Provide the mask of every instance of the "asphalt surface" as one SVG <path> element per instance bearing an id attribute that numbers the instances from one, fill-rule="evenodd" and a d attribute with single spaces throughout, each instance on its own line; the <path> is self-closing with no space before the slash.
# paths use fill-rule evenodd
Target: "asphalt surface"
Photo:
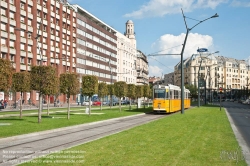
<path id="1" fill-rule="evenodd" d="M 222 106 L 224 107 L 227 112 L 228 118 L 237 140 L 242 150 L 242 152 L 246 161 L 249 166 L 250 164 L 250 105 L 245 105 L 240 103 L 234 102 L 222 102 Z"/>
<path id="2" fill-rule="evenodd" d="M 165 117 L 166 115 L 140 114 L 138 115 L 112 119 L 108 120 L 90 123 L 86 124 L 63 128 L 29 134 L 11 137 L 0 139 L 0 166 L 17 165 L 26 161 L 29 161 L 35 158 L 46 155 L 55 151 L 59 151 L 91 141 L 113 134 L 129 129 L 133 127 L 153 121 Z"/>

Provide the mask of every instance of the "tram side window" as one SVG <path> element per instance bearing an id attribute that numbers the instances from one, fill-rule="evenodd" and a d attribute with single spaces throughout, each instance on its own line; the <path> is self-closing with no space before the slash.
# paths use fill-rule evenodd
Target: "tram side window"
<path id="1" fill-rule="evenodd" d="M 173 91 L 171 89 L 170 93 L 170 97 L 168 98 L 173 99 Z"/>
<path id="2" fill-rule="evenodd" d="M 165 98 L 165 94 L 166 96 L 165 92 L 166 93 L 165 90 L 166 89 L 155 89 L 154 92 L 154 98 Z"/>
<path id="3" fill-rule="evenodd" d="M 178 99 L 181 99 L 181 91 L 178 91 Z"/>
<path id="4" fill-rule="evenodd" d="M 178 91 L 174 90 L 174 99 L 178 99 Z"/>

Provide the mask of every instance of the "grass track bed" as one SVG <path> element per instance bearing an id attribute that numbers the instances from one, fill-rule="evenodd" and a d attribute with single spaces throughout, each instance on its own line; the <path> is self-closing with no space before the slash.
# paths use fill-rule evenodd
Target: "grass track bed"
<path id="1" fill-rule="evenodd" d="M 84 151 L 85 153 L 73 155 L 82 157 L 78 159 L 73 160 L 81 163 L 60 163 L 60 165 L 79 165 L 94 166 L 98 165 L 103 166 L 158 166 L 170 166 L 174 165 L 187 166 L 191 166 L 195 165 L 200 166 L 209 166 L 213 165 L 224 166 L 237 165 L 242 166 L 247 164 L 242 159 L 235 160 L 228 158 L 222 158 L 221 153 L 224 152 L 233 152 L 237 151 L 239 147 L 232 130 L 226 115 L 224 111 L 219 111 L 219 107 L 201 107 L 185 111 L 184 115 L 178 113 L 150 123 L 128 130 L 91 142 L 72 148 L 65 150 L 60 153 L 52 154 L 44 158 L 38 159 L 39 163 L 38 165 L 47 165 L 42 162 L 52 162 L 48 165 L 58 165 L 58 163 L 52 163 L 60 160 L 64 160 L 63 157 L 69 151 Z M 33 163 L 27 163 L 23 165 L 36 165 Z M 54 155 L 58 158 L 53 158 Z"/>

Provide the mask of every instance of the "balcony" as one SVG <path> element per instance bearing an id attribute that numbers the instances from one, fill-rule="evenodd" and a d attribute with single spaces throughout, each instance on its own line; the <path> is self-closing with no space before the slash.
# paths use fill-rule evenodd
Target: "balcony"
<path id="1" fill-rule="evenodd" d="M 16 35 L 14 33 L 10 33 L 10 39 L 12 40 L 16 40 Z"/>
<path id="2" fill-rule="evenodd" d="M 67 9 L 67 13 L 70 14 L 70 11 L 72 10 Z"/>
<path id="3" fill-rule="evenodd" d="M 51 12 L 51 16 L 54 17 L 55 17 L 55 14 L 52 10 Z"/>
<path id="4" fill-rule="evenodd" d="M 20 11 L 21 15 L 26 16 L 26 11 L 25 11 L 21 9 Z"/>
<path id="5" fill-rule="evenodd" d="M 14 54 L 15 56 L 16 52 L 16 49 L 12 47 L 10 47 L 10 54 Z"/>
<path id="6" fill-rule="evenodd" d="M 55 1 L 53 0 L 51 0 L 51 4 L 55 5 Z"/>
<path id="7" fill-rule="evenodd" d="M 73 17 L 76 17 L 76 13 L 74 11 L 73 13 Z"/>
<path id="8" fill-rule="evenodd" d="M 57 0 L 56 2 L 56 7 L 59 8 L 60 8 L 60 4 Z"/>
<path id="9" fill-rule="evenodd" d="M 56 26 L 56 30 L 60 30 L 60 28 L 57 24 Z"/>
<path id="10" fill-rule="evenodd" d="M 22 0 L 20 1 L 26 3 L 26 0 Z"/>
<path id="11" fill-rule="evenodd" d="M 28 31 L 33 32 L 33 27 L 32 27 L 28 25 Z"/>
<path id="12" fill-rule="evenodd" d="M 52 22 L 50 26 L 52 27 L 50 28 L 55 28 L 55 24 L 53 23 Z"/>
<path id="13" fill-rule="evenodd" d="M 51 35 L 51 39 L 54 40 L 55 40 L 55 37 L 52 33 Z"/>
<path id="14" fill-rule="evenodd" d="M 59 19 L 60 19 L 60 17 L 57 13 L 56 15 L 56 18 Z"/>
<path id="15" fill-rule="evenodd" d="M 67 61 L 67 66 L 71 66 L 69 61 L 68 63 Z"/>
<path id="16" fill-rule="evenodd" d="M 56 52 L 59 53 L 60 51 L 60 50 L 57 46 L 56 48 Z"/>
<path id="17" fill-rule="evenodd" d="M 65 33 L 67 32 L 66 29 L 63 28 L 62 30 L 64 34 Z"/>
<path id="18" fill-rule="evenodd" d="M 31 66 L 29 64 L 27 67 L 28 72 L 29 71 L 31 71 Z"/>
<path id="19" fill-rule="evenodd" d="M 71 32 L 69 31 L 66 32 L 68 33 L 66 34 L 71 35 Z"/>
<path id="20" fill-rule="evenodd" d="M 1 52 L 5 52 L 6 54 L 8 51 L 8 47 L 7 49 L 6 45 L 1 45 L 0 50 L 1 48 Z"/>
<path id="21" fill-rule="evenodd" d="M 28 0 L 28 4 L 29 6 L 33 6 L 33 1 L 32 0 Z"/>
<path id="22" fill-rule="evenodd" d="M 66 23 L 66 18 L 63 18 L 63 22 Z"/>
<path id="23" fill-rule="evenodd" d="M 31 45 L 33 45 L 33 40 L 29 38 L 28 40 L 28 44 Z"/>
<path id="24" fill-rule="evenodd" d="M 51 46 L 51 51 L 55 51 L 55 47 Z"/>
<path id="25" fill-rule="evenodd" d="M 71 25 L 71 21 L 69 20 L 67 20 L 67 24 Z"/>
<path id="26" fill-rule="evenodd" d="M 47 49 L 47 46 L 44 42 L 43 47 L 43 49 Z"/>
<path id="27" fill-rule="evenodd" d="M 28 56 L 29 58 L 33 58 L 33 54 L 30 52 L 28 52 Z"/>
<path id="28" fill-rule="evenodd" d="M 76 47 L 76 45 L 77 44 L 73 43 L 73 47 Z"/>
<path id="29" fill-rule="evenodd" d="M 43 31 L 43 36 L 47 38 L 48 35 L 46 31 Z"/>
<path id="30" fill-rule="evenodd" d="M 66 44 L 66 40 L 64 38 L 62 41 L 63 44 Z"/>
<path id="31" fill-rule="evenodd" d="M 33 15 L 32 14 L 28 12 L 28 18 L 33 19 Z"/>
<path id="32" fill-rule="evenodd" d="M 10 25 L 15 26 L 16 26 L 16 21 L 13 19 L 9 19 L 9 21 Z"/>
<path id="33" fill-rule="evenodd" d="M 21 29 L 27 30 L 26 29 L 26 25 L 22 23 L 21 24 Z"/>
<path id="34" fill-rule="evenodd" d="M 23 57 L 26 57 L 26 52 L 24 51 L 20 51 L 20 55 Z"/>
<path id="35" fill-rule="evenodd" d="M 59 37 L 58 37 L 56 37 L 56 41 L 58 41 L 59 43 L 60 39 Z"/>
<path id="36" fill-rule="evenodd" d="M 0 6 L 4 8 L 7 8 L 7 3 L 6 2 L 1 0 L 0 2 Z"/>
<path id="37" fill-rule="evenodd" d="M 48 9 L 47 11 L 47 8 L 44 7 L 43 10 L 44 13 L 47 13 Z"/>
<path id="38" fill-rule="evenodd" d="M 26 38 L 21 37 L 20 40 L 22 43 L 26 43 Z"/>
<path id="39" fill-rule="evenodd" d="M 73 33 L 73 37 L 76 37 L 76 33 Z"/>
<path id="40" fill-rule="evenodd" d="M 68 51 L 67 50 L 67 55 L 70 56 L 70 52 Z"/>
<path id="41" fill-rule="evenodd" d="M 8 33 L 5 31 L 1 31 L 1 36 L 5 38 L 8 38 Z"/>
<path id="42" fill-rule="evenodd" d="M 62 50 L 62 54 L 65 55 L 66 55 L 66 51 L 64 50 Z"/>
<path id="43" fill-rule="evenodd" d="M 26 70 L 26 65 L 25 64 L 21 64 L 20 66 L 20 70 Z"/>
<path id="44" fill-rule="evenodd" d="M 15 12 L 16 12 L 16 7 L 13 5 L 11 4 L 9 5 L 10 11 Z"/>
<path id="45" fill-rule="evenodd" d="M 39 9 L 41 11 L 42 8 L 41 5 L 37 4 L 37 9 Z"/>
<path id="46" fill-rule="evenodd" d="M 73 53 L 73 57 L 76 57 L 76 55 L 77 54 Z"/>
<path id="47" fill-rule="evenodd" d="M 1 21 L 5 23 L 8 23 L 8 21 L 7 17 L 6 17 L 2 15 L 1 16 Z"/>

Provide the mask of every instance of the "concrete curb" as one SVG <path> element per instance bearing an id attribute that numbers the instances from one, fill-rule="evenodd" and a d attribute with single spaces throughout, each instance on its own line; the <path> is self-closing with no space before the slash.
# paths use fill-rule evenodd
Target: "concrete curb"
<path id="1" fill-rule="evenodd" d="M 250 166 L 250 150 L 241 134 L 240 133 L 235 125 L 234 121 L 233 120 L 228 112 L 226 108 L 224 108 L 227 115 L 229 121 L 231 125 L 231 127 L 235 135 L 236 139 L 238 142 L 240 147 L 241 147 L 244 158 L 248 166 Z"/>
<path id="2" fill-rule="evenodd" d="M 65 127 L 49 130 L 48 130 L 37 132 L 26 134 L 25 134 L 14 136 L 4 138 L 0 138 L 0 143 L 2 142 L 9 141 L 13 141 L 17 139 L 23 139 L 27 137 L 37 136 L 40 135 L 53 133 L 65 130 L 67 130 L 79 128 L 85 126 L 93 125 L 96 124 L 109 121 L 114 121 L 122 119 L 124 119 L 132 117 L 145 115 L 145 113 L 140 113 L 142 114 L 138 114 L 129 116 L 114 118 L 100 121 L 88 123 L 77 125 Z"/>

